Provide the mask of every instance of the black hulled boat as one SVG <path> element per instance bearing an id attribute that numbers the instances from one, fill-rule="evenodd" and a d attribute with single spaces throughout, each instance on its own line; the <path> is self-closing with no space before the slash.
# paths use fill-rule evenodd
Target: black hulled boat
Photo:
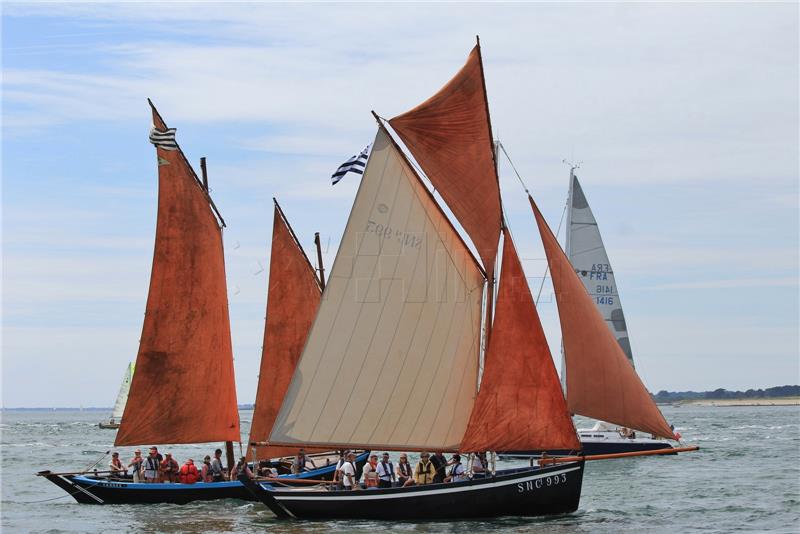
<path id="1" fill-rule="evenodd" d="M 459 482 L 397 488 L 345 491 L 311 490 L 295 488 L 279 488 L 267 483 L 261 483 L 245 478 L 242 483 L 256 498 L 270 508 L 277 517 L 285 519 L 359 519 L 382 520 L 436 520 L 497 517 L 502 516 L 537 516 L 575 512 L 579 505 L 584 467 L 584 462 L 575 462 L 546 468 L 526 468 L 498 471 L 495 475 Z"/>

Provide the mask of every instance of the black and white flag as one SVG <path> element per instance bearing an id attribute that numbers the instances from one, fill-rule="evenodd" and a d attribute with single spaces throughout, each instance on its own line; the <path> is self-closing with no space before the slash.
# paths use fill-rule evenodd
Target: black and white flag
<path id="1" fill-rule="evenodd" d="M 158 130 L 154 127 L 150 129 L 149 141 L 154 145 L 165 150 L 173 151 L 179 149 L 176 140 L 176 128 L 168 128 L 166 131 Z"/>
<path id="2" fill-rule="evenodd" d="M 357 174 L 363 174 L 366 164 L 371 146 L 369 143 L 359 154 L 353 156 L 340 166 L 331 177 L 332 185 L 337 184 L 349 171 Z"/>

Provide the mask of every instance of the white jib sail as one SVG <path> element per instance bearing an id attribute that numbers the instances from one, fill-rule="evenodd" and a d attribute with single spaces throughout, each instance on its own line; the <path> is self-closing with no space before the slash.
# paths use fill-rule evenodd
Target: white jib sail
<path id="1" fill-rule="evenodd" d="M 627 328 L 613 271 L 601 237 L 597 223 L 580 185 L 577 176 L 571 171 L 571 179 L 568 212 L 566 250 L 567 256 L 590 294 L 631 364 L 634 364 Z"/>
<path id="2" fill-rule="evenodd" d="M 119 422 L 121 420 L 127 401 L 134 372 L 135 365 L 132 361 L 127 367 L 112 413 L 111 417 L 115 422 Z"/>
<path id="3" fill-rule="evenodd" d="M 463 437 L 475 397 L 481 325 L 481 307 L 484 279 L 469 252 L 381 127 L 377 135 L 312 329 L 270 436 L 270 442 L 278 444 L 302 443 L 320 446 L 454 450 Z"/>

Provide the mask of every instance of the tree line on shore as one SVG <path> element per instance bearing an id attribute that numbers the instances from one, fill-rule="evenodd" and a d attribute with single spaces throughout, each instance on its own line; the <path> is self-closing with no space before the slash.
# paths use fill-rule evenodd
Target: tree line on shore
<path id="1" fill-rule="evenodd" d="M 704 391 L 700 392 L 688 391 L 673 392 L 662 390 L 652 396 L 656 402 L 672 402 L 686 400 L 709 399 L 720 400 L 727 399 L 774 398 L 783 397 L 800 396 L 800 385 L 785 385 L 762 389 L 749 389 L 745 391 L 731 391 L 721 388 L 711 391 Z"/>

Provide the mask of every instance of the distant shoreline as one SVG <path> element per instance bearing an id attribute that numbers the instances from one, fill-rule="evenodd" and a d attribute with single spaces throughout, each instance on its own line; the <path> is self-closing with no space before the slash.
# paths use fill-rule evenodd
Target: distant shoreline
<path id="1" fill-rule="evenodd" d="M 733 407 L 742 406 L 800 406 L 800 397 L 778 397 L 774 398 L 754 398 L 732 399 L 697 399 L 677 401 L 671 404 L 677 406 L 682 406 L 686 405 L 699 406 Z"/>

